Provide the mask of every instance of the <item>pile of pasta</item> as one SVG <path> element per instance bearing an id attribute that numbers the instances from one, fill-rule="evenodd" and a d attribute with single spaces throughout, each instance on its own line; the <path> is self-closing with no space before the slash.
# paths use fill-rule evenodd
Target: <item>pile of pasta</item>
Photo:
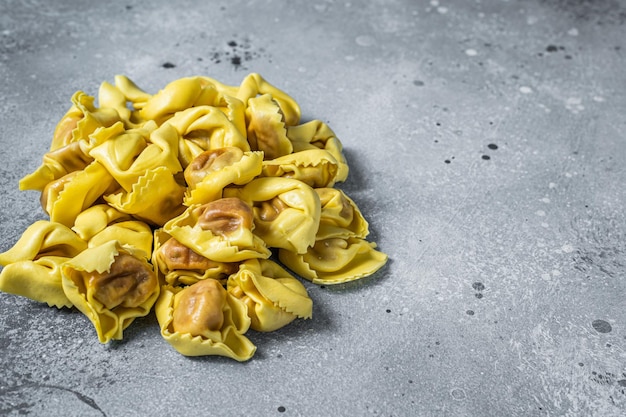
<path id="1" fill-rule="evenodd" d="M 78 90 L 71 98 L 72 105 L 55 128 L 50 148 L 37 169 L 20 180 L 20 189 L 41 191 L 41 204 L 50 220 L 39 220 L 28 227 L 13 247 L 0 255 L 0 290 L 59 307 L 77 308 L 92 322 L 101 343 L 122 339 L 124 330 L 138 317 L 143 317 L 154 309 L 163 338 L 184 356 L 219 355 L 242 361 L 250 359 L 257 349 L 246 334 L 249 329 L 261 332 L 275 331 L 296 319 L 312 317 L 312 301 L 300 277 L 317 284 L 339 284 L 371 275 L 385 264 L 388 256 L 376 249 L 376 244 L 366 240 L 369 225 L 352 199 L 334 185 L 347 179 L 349 169 L 339 140 L 326 124 L 318 120 L 301 123 L 300 107 L 291 97 L 254 72 L 246 76 L 239 86 L 228 86 L 204 75 L 175 80 L 153 95 L 146 92 L 125 76 L 116 76 L 114 83 L 102 82 L 96 98 Z"/>

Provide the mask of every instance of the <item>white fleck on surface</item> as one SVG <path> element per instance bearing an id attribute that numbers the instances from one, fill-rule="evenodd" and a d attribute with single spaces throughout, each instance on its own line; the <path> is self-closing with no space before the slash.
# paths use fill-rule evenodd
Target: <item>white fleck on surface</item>
<path id="1" fill-rule="evenodd" d="M 551 109 L 547 106 L 545 104 L 539 103 L 538 106 L 539 108 L 543 109 L 545 113 L 551 113 Z"/>
<path id="2" fill-rule="evenodd" d="M 576 28 L 572 28 L 568 30 L 567 33 L 570 36 L 574 36 L 574 37 L 579 35 L 579 30 Z"/>
<path id="3" fill-rule="evenodd" d="M 454 400 L 459 401 L 464 400 L 466 397 L 466 393 L 463 389 L 459 388 L 454 388 L 450 393 L 451 395 Z"/>
<path id="4" fill-rule="evenodd" d="M 576 248 L 572 245 L 568 243 L 565 243 L 561 248 L 561 250 L 565 253 L 572 253 L 575 249 Z"/>
<path id="5" fill-rule="evenodd" d="M 465 50 L 465 54 L 469 56 L 474 56 L 478 55 L 478 54 L 477 50 L 470 48 Z"/>
<path id="6" fill-rule="evenodd" d="M 540 200 L 540 201 L 547 204 L 551 203 L 551 202 L 550 198 L 546 197 L 545 197 Z"/>
<path id="7" fill-rule="evenodd" d="M 370 46 L 374 44 L 375 43 L 375 39 L 371 36 L 367 35 L 361 35 L 356 37 L 355 42 L 360 46 Z"/>
<path id="8" fill-rule="evenodd" d="M 546 216 L 546 212 L 543 210 L 538 210 L 535 212 L 535 216 L 536 215 L 540 217 L 544 217 Z"/>
<path id="9" fill-rule="evenodd" d="M 446 14 L 448 12 L 448 8 L 446 7 L 440 6 L 442 7 L 438 7 L 437 10 L 440 14 Z"/>
<path id="10" fill-rule="evenodd" d="M 567 109 L 573 113 L 577 114 L 585 109 L 584 105 L 582 103 L 582 99 L 578 97 L 571 97 L 566 99 L 565 105 Z"/>
<path id="11" fill-rule="evenodd" d="M 527 86 L 521 86 L 519 89 L 520 92 L 524 94 L 529 94 L 533 92 L 532 88 L 531 88 Z"/>
<path id="12" fill-rule="evenodd" d="M 532 25 L 536 24 L 538 22 L 538 18 L 535 16 L 528 16 L 526 22 L 528 23 L 526 24 Z"/>

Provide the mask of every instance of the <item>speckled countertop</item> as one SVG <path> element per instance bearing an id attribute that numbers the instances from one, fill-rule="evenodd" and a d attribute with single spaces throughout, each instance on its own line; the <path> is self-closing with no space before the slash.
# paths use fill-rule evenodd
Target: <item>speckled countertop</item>
<path id="1" fill-rule="evenodd" d="M 189 359 L 178 354 L 161 338 L 154 315 L 134 322 L 122 341 L 101 346 L 90 323 L 78 311 L 54 309 L 13 295 L 0 294 L 0 415 L 130 416 L 165 415 L 329 416 L 622 416 L 626 411 L 626 187 L 626 2 L 573 0 L 313 1 L 299 4 L 274 1 L 75 1 L 6 0 L 0 3 L 0 237 L 0 252 L 10 248 L 29 224 L 44 217 L 35 192 L 19 192 L 18 180 L 38 167 L 57 122 L 70 105 L 70 96 L 78 89 L 95 95 L 101 82 L 124 73 L 150 93 L 183 76 L 204 75 L 237 85 L 248 72 L 257 72 L 293 96 L 301 104 L 304 119 L 324 119 L 343 142 L 352 173 L 342 188 L 354 199 L 370 223 L 371 237 L 390 258 L 388 265 L 373 277 L 347 285 L 323 288 L 305 283 L 314 302 L 314 319 L 295 322 L 280 331 L 250 336 L 259 349 L 253 359 L 243 364 L 217 357 Z"/>

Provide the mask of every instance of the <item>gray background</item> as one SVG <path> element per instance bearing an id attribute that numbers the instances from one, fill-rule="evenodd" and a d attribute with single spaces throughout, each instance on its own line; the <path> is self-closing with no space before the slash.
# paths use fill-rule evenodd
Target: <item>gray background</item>
<path id="1" fill-rule="evenodd" d="M 7 294 L 0 294 L 0 414 L 107 416 L 175 415 L 396 416 L 619 416 L 626 410 L 625 216 L 626 144 L 626 2 L 574 0 L 317 1 L 294 3 L 271 1 L 77 1 L 3 0 L 0 4 L 0 237 L 0 251 L 8 250 L 31 222 L 44 217 L 35 192 L 18 192 L 18 180 L 35 169 L 49 145 L 54 126 L 70 105 L 71 94 L 80 89 L 95 96 L 100 83 L 124 73 L 152 94 L 176 78 L 200 74 L 237 85 L 248 72 L 258 72 L 300 102 L 305 120 L 324 119 L 343 142 L 352 173 L 342 188 L 355 200 L 371 224 L 371 237 L 392 260 L 373 277 L 348 285 L 322 288 L 306 283 L 314 303 L 314 317 L 269 334 L 249 334 L 259 352 L 245 365 L 217 357 L 190 359 L 177 354 L 160 336 L 154 315 L 137 321 L 126 331 L 124 341 L 101 346 L 90 323 L 77 310 L 58 310 Z"/>

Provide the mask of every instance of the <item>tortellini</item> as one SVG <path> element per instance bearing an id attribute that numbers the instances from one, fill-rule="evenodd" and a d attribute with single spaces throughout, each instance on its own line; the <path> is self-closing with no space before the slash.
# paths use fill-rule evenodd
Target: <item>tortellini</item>
<path id="1" fill-rule="evenodd" d="M 248 314 L 251 319 L 251 328 L 258 331 L 265 332 L 274 331 L 290 323 L 297 318 L 312 318 L 312 302 L 304 285 L 278 264 L 270 260 L 255 260 L 246 261 L 242 263 L 238 272 L 230 276 L 227 283 L 228 291 L 236 297 L 242 300 L 248 307 Z"/>
<path id="2" fill-rule="evenodd" d="M 229 116 L 219 109 L 206 105 L 204 106 L 193 107 L 177 113 L 166 123 L 174 127 L 180 136 L 179 145 L 179 159 L 183 167 L 187 167 L 190 162 L 204 151 L 230 147 L 236 147 L 244 151 L 250 151 L 250 146 L 245 136 L 238 125 L 245 124 L 243 113 L 234 120 L 229 119 Z M 243 103 L 239 103 L 236 108 L 243 107 Z"/>
<path id="3" fill-rule="evenodd" d="M 73 172 L 51 182 L 46 185 L 41 194 L 41 204 L 44 210 L 49 216 L 51 221 L 58 222 L 71 227 L 79 214 L 99 200 L 112 185 L 114 180 L 104 166 L 95 161 L 82 170 Z"/>
<path id="4" fill-rule="evenodd" d="M 369 233 L 369 225 L 353 200 L 348 197 L 341 189 L 327 188 L 318 188 L 315 190 L 320 198 L 321 206 L 321 211 L 319 227 L 316 234 L 316 240 L 324 239 L 334 237 L 346 238 L 351 237 L 365 238 Z"/>
<path id="5" fill-rule="evenodd" d="M 348 176 L 349 168 L 343 152 L 343 147 L 341 143 L 327 124 L 319 120 L 314 120 L 295 126 L 291 126 L 287 128 L 287 135 L 292 144 L 294 151 L 296 152 L 308 149 L 323 149 L 329 152 L 336 160 L 338 164 L 338 170 L 336 180 L 338 182 L 342 182 L 346 180 Z"/>
<path id="6" fill-rule="evenodd" d="M 271 254 L 264 241 L 252 232 L 254 225 L 252 208 L 241 199 L 234 197 L 220 199 L 203 205 L 195 205 L 188 208 L 184 213 L 165 224 L 163 230 L 182 243 L 197 253 L 210 259 L 222 262 L 237 262 L 252 258 L 268 258 Z"/>
<path id="7" fill-rule="evenodd" d="M 321 211 L 321 204 L 318 195 L 313 188 L 298 180 L 279 177 L 267 177 L 253 180 L 242 188 L 227 190 L 226 196 L 232 195 L 242 199 L 253 207 L 255 232 L 269 246 L 275 248 L 284 248 L 299 253 L 305 252 L 309 246 L 314 243 L 316 232 L 319 226 Z"/>
<path id="8" fill-rule="evenodd" d="M 284 121 L 284 117 L 277 102 L 269 94 L 265 94 L 258 97 L 253 97 L 248 100 L 248 106 L 246 110 L 246 117 L 248 129 L 247 133 L 248 141 L 252 149 L 262 151 L 265 157 L 271 160 L 292 153 L 293 147 L 286 134 L 286 130 Z"/>
<path id="9" fill-rule="evenodd" d="M 87 243 L 76 235 L 72 230 L 62 224 L 43 220 L 39 220 L 27 228 L 21 237 L 12 248 L 0 255 L 0 264 L 4 267 L 0 273 L 0 290 L 19 295 L 60 308 L 73 306 L 62 288 L 61 264 L 79 254 L 87 248 Z"/>
<path id="10" fill-rule="evenodd" d="M 183 355 L 190 356 L 218 355 L 229 357 L 238 361 L 245 361 L 251 358 L 256 351 L 256 347 L 245 335 L 249 328 L 251 320 L 248 314 L 246 305 L 241 301 L 227 292 L 219 281 L 212 279 L 206 279 L 186 287 L 163 287 L 163 293 L 157 303 L 155 310 L 163 338 Z"/>
<path id="11" fill-rule="evenodd" d="M 263 157 L 262 152 L 245 152 L 236 147 L 227 147 L 206 151 L 197 156 L 184 171 L 184 176 L 188 187 L 184 202 L 187 205 L 207 203 L 222 197 L 224 188 L 229 185 L 240 185 L 248 183 L 261 173 Z"/>
<path id="12" fill-rule="evenodd" d="M 238 262 L 223 262 L 215 261 L 197 253 L 192 249 L 177 240 L 173 238 L 160 228 L 155 233 L 154 241 L 155 239 L 152 263 L 155 265 L 157 274 L 168 284 L 173 286 L 190 285 L 204 279 L 211 278 L 225 282 L 229 275 L 238 271 Z"/>
<path id="13" fill-rule="evenodd" d="M 62 281 L 63 289 L 68 298 L 94 325 L 99 339 L 102 343 L 122 339 L 124 330 L 137 318 L 145 316 L 150 312 L 160 292 L 160 287 L 152 266 L 144 257 L 135 253 L 132 249 L 123 246 L 115 239 L 102 245 L 85 250 L 62 265 Z"/>
<path id="14" fill-rule="evenodd" d="M 317 241 L 303 255 L 281 249 L 279 253 L 279 259 L 289 268 L 302 277 L 308 279 L 317 284 L 334 284 L 348 282 L 371 275 L 383 266 L 387 260 L 387 255 L 375 249 L 376 245 L 363 239 L 355 238 L 330 238 Z"/>
<path id="15" fill-rule="evenodd" d="M 291 178 L 298 180 L 314 188 L 325 187 L 332 187 L 337 180 L 337 176 L 339 168 L 339 164 L 330 152 L 322 149 L 308 149 L 279 157 L 272 160 L 263 161 L 263 167 L 262 172 L 263 176 Z"/>
<path id="16" fill-rule="evenodd" d="M 102 127 L 110 126 L 120 120 L 120 116 L 116 109 L 102 106 L 98 109 L 94 104 L 95 98 L 86 94 L 82 91 L 78 91 L 70 98 L 73 104 L 56 126 L 49 151 L 54 151 L 71 143 L 84 140 L 92 133 Z"/>
<path id="17" fill-rule="evenodd" d="M 249 330 L 271 333 L 299 319 L 312 319 L 314 305 L 306 287 L 313 284 L 340 284 L 373 274 L 385 265 L 388 256 L 367 240 L 370 226 L 353 200 L 335 185 L 347 180 L 349 170 L 340 140 L 324 122 L 314 119 L 301 124 L 301 108 L 294 99 L 256 73 L 247 75 L 239 85 L 230 86 L 206 76 L 193 76 L 172 81 L 153 95 L 122 75 L 115 76 L 114 83 L 102 82 L 97 98 L 78 90 L 71 98 L 72 105 L 53 131 L 51 144 L 38 167 L 19 181 L 20 189 L 40 191 L 40 205 L 49 218 L 32 223 L 13 247 L 0 255 L 0 290 L 60 308 L 75 308 L 89 318 L 101 343 L 122 339 L 124 330 L 136 319 L 155 311 L 162 337 L 180 354 L 189 356 L 218 355 L 245 362 L 255 355 L 256 347 L 249 337 Z"/>

